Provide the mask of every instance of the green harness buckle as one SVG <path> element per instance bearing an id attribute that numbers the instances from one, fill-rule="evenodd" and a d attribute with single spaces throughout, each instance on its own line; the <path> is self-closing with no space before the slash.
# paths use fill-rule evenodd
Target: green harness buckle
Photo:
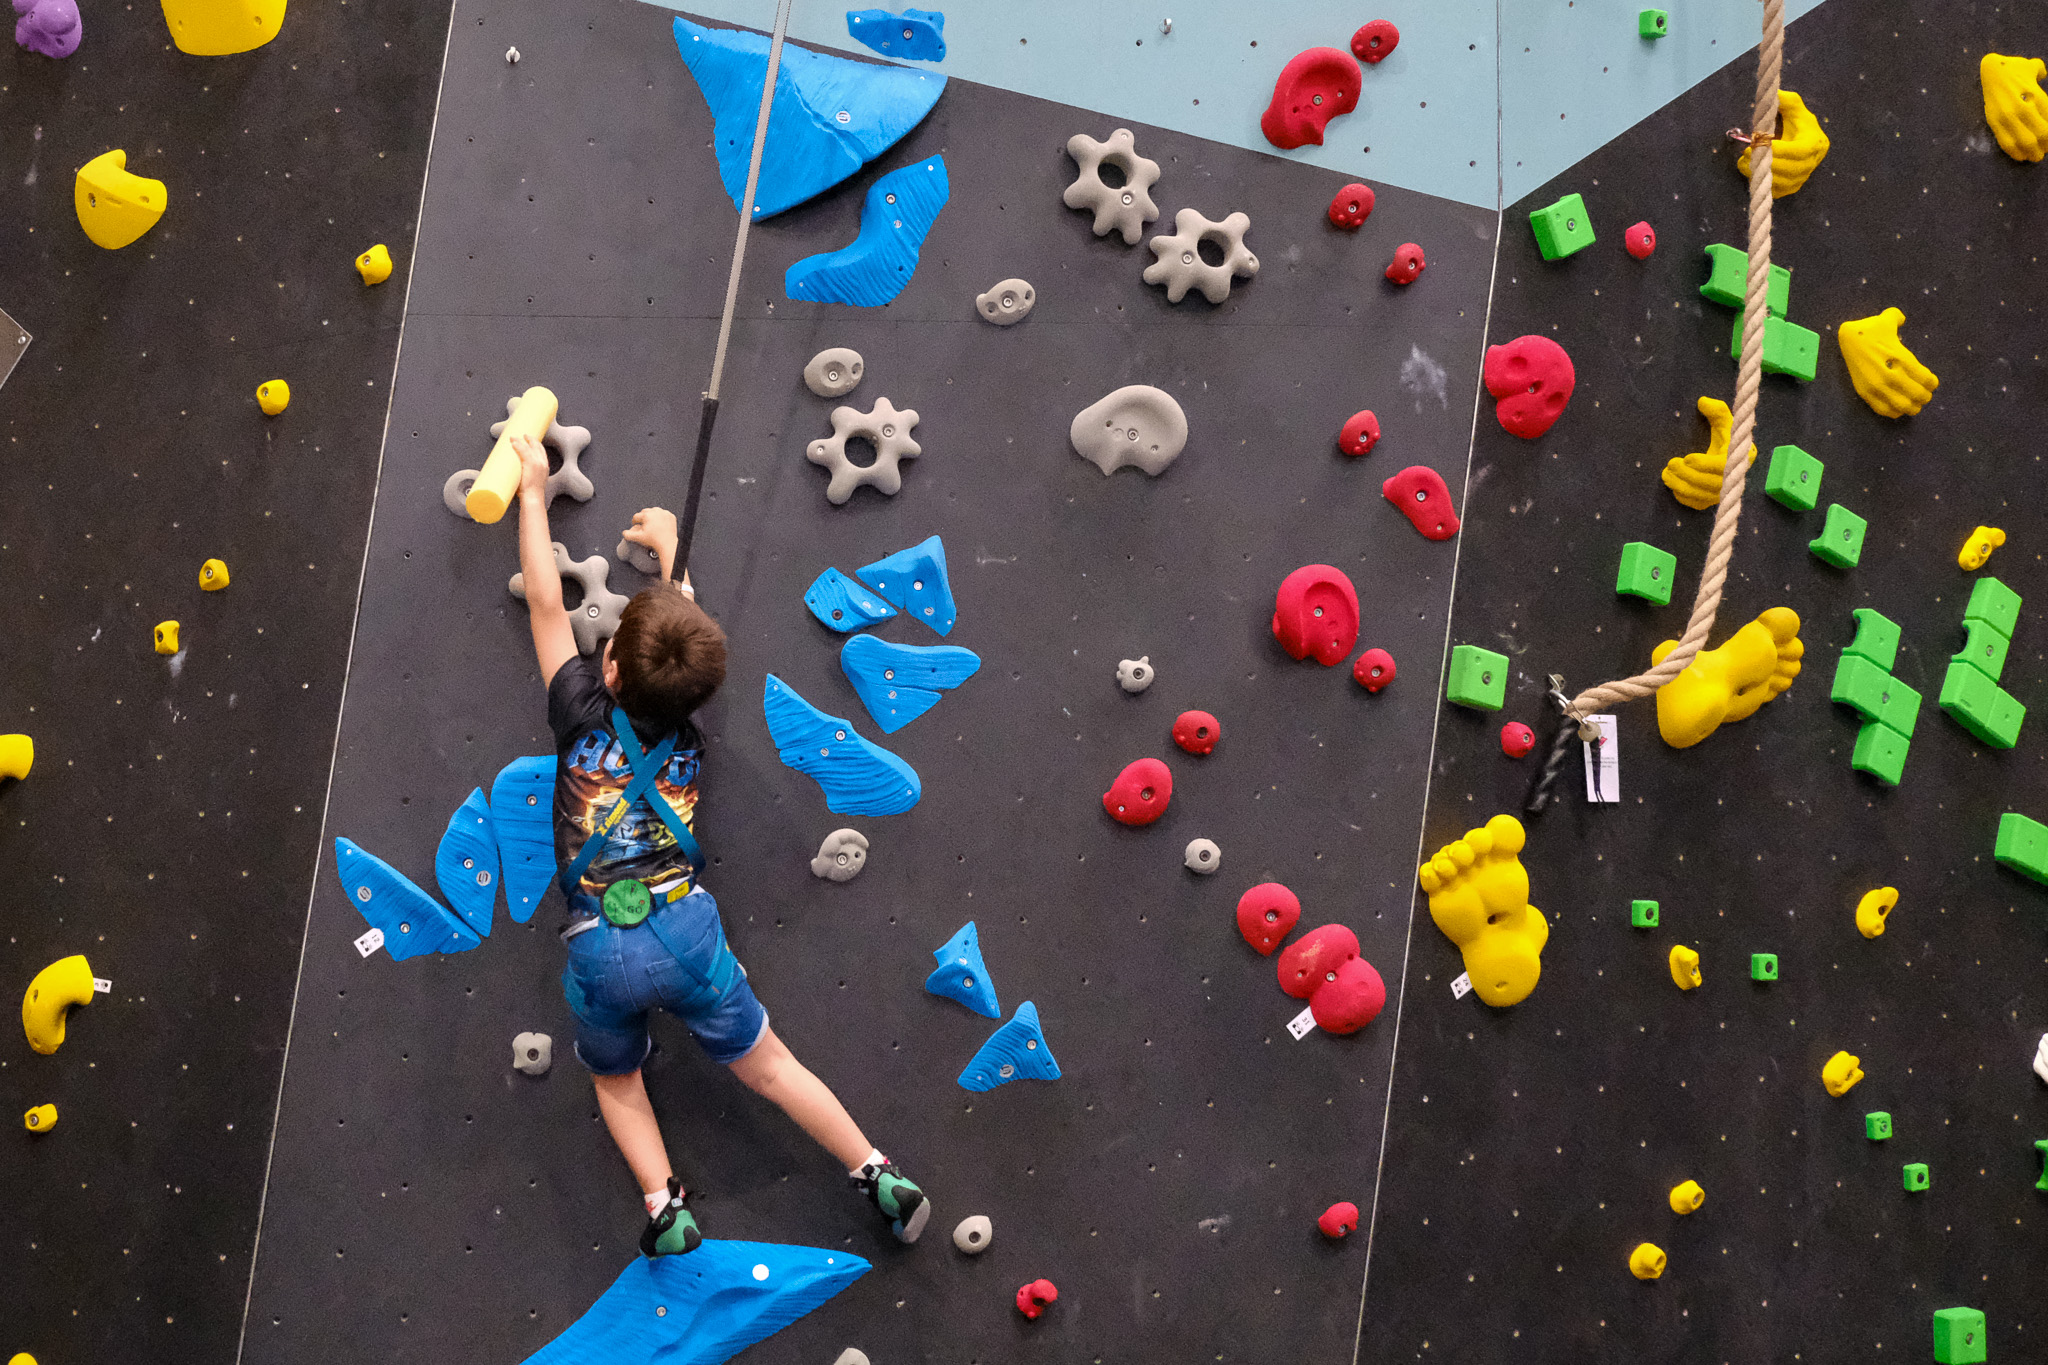
<path id="1" fill-rule="evenodd" d="M 625 879 L 608 885 L 602 900 L 603 915 L 608 922 L 617 927 L 630 927 L 640 924 L 649 916 L 653 907 L 652 897 L 648 888 L 641 880 Z"/>

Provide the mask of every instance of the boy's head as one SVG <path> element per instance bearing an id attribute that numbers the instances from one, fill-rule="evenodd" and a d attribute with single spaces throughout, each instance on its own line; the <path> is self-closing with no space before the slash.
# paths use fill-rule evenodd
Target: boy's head
<path id="1" fill-rule="evenodd" d="M 692 598 L 667 585 L 641 591 L 624 608 L 617 632 L 608 643 L 603 661 L 603 678 L 629 716 L 667 730 L 679 730 L 692 713 L 715 692 L 725 678 L 727 646 L 724 631 Z"/>

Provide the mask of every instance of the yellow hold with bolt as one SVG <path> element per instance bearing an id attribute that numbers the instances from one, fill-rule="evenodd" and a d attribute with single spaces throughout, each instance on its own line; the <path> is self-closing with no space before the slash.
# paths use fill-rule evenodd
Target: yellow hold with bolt
<path id="1" fill-rule="evenodd" d="M 1860 1065 L 1860 1058 L 1843 1051 L 1837 1051 L 1822 1068 L 1822 1080 L 1828 1094 L 1834 1097 L 1840 1097 L 1844 1095 L 1865 1077 Z"/>
<path id="2" fill-rule="evenodd" d="M 54 1053 L 65 1039 L 66 1018 L 70 1009 L 90 1004 L 94 993 L 94 978 L 84 955 L 73 955 L 54 962 L 37 973 L 24 995 L 22 1015 L 25 1034 L 32 1050 L 45 1055 Z"/>
<path id="3" fill-rule="evenodd" d="M 30 1109 L 24 1114 L 24 1126 L 27 1131 L 39 1133 L 48 1131 L 55 1126 L 58 1120 L 58 1111 L 54 1104 L 47 1103 Z"/>
<path id="4" fill-rule="evenodd" d="M 1995 549 L 2003 545 L 2007 539 L 2005 533 L 1999 528 L 1979 525 L 1970 535 L 1958 555 L 1958 566 L 1967 572 L 1982 568 Z"/>
<path id="5" fill-rule="evenodd" d="M 1703 984 L 1699 953 L 1683 945 L 1674 945 L 1669 954 L 1668 963 L 1671 978 L 1681 991 L 1692 990 Z"/>
<path id="6" fill-rule="evenodd" d="M 1672 1189 L 1669 1194 L 1669 1205 L 1674 1213 L 1683 1216 L 1698 1210 L 1704 1202 L 1704 1191 L 1696 1180 L 1686 1180 Z"/>
<path id="7" fill-rule="evenodd" d="M 217 591 L 227 588 L 230 584 L 230 575 L 225 562 L 217 558 L 209 558 L 203 562 L 199 575 L 199 585 L 203 591 Z"/>
<path id="8" fill-rule="evenodd" d="M 1894 887 L 1881 887 L 1868 892 L 1860 899 L 1855 912 L 1855 922 L 1860 933 L 1867 938 L 1875 938 L 1885 931 L 1888 915 L 1898 902 L 1899 894 Z"/>

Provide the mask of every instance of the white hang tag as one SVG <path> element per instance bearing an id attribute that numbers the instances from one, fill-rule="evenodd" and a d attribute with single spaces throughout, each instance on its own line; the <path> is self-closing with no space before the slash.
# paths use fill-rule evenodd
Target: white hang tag
<path id="1" fill-rule="evenodd" d="M 1456 999 L 1461 999 L 1473 989 L 1469 972 L 1461 974 L 1452 981 L 1451 988 Z"/>
<path id="2" fill-rule="evenodd" d="M 353 942 L 361 957 L 367 958 L 384 945 L 385 937 L 381 928 L 373 927 Z"/>
<path id="3" fill-rule="evenodd" d="M 1305 1008 L 1287 1024 L 1288 1031 L 1296 1041 L 1300 1041 L 1317 1028 L 1313 1015 L 1313 1008 Z"/>
<path id="4" fill-rule="evenodd" d="M 111 992 L 111 980 L 100 978 L 94 978 L 93 982 L 93 986 L 95 993 L 107 994 Z"/>
<path id="5" fill-rule="evenodd" d="M 1588 802 L 1595 804 L 1613 804 L 1619 802 L 1619 776 L 1618 731 L 1615 717 L 1609 713 L 1587 717 L 1588 722 L 1599 729 L 1599 740 L 1582 742 L 1584 756 Z"/>

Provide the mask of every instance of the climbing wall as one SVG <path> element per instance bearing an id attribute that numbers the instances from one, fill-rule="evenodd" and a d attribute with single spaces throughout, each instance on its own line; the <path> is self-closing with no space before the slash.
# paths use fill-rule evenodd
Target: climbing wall
<path id="1" fill-rule="evenodd" d="M 1765 497 L 1754 469 L 1717 642 L 1769 606 L 1801 617 L 1806 668 L 1787 694 L 1687 751 L 1664 746 L 1649 702 L 1619 712 L 1620 805 L 1589 807 L 1576 752 L 1558 806 L 1528 824 L 1531 897 L 1554 926 L 1536 992 L 1510 1011 L 1451 996 L 1460 957 L 1418 900 L 1361 1359 L 1927 1360 L 1931 1312 L 1965 1304 L 1987 1313 L 1992 1360 L 2032 1358 L 2041 1138 L 2048 1137 L 2048 1100 L 2028 1065 L 2048 1017 L 2040 981 L 2043 890 L 1993 863 L 1999 813 L 2048 810 L 2040 727 L 2048 686 L 2035 417 L 2048 389 L 2034 320 L 2048 304 L 2035 263 L 2045 193 L 2040 169 L 2001 156 L 1985 129 L 1976 68 L 1981 54 L 2048 48 L 2048 20 L 2008 6 L 1827 5 L 1789 28 L 1785 82 L 1823 116 L 1833 150 L 1800 194 L 1777 201 L 1774 259 L 1792 268 L 1789 318 L 1822 333 L 1817 380 L 1764 379 L 1759 444 L 1796 444 L 1826 463 L 1820 509 L 1797 515 Z M 1746 198 L 1722 129 L 1743 123 L 1755 71 L 1741 61 L 1508 210 L 1489 339 L 1540 331 L 1572 353 L 1579 384 L 1564 420 L 1533 444 L 1480 417 L 1452 637 L 1509 654 L 1514 678 L 1501 716 L 1445 708 L 1425 836 L 1430 849 L 1520 803 L 1537 761 L 1503 762 L 1494 737 L 1509 717 L 1548 731 L 1543 677 L 1561 671 L 1574 691 L 1647 666 L 1651 646 L 1683 630 L 1712 515 L 1679 508 L 1657 479 L 1665 460 L 1705 448 L 1698 396 L 1732 397 L 1731 311 L 1700 299 L 1707 243 L 1743 243 Z M 2026 599 L 2001 684 L 2032 711 L 2013 751 L 1982 747 L 1935 706 L 1973 580 L 1994 574 Z M 1875 608 L 1903 628 L 1895 675 L 1924 697 L 1901 784 L 1893 790 L 1849 769 L 1859 719 L 1827 696 L 1858 607 Z M 1923 414 L 1897 423 L 1874 416 L 1850 388 L 1832 329 L 1893 304 L 1906 312 L 1905 341 L 1944 381 Z M 1529 210 L 1581 192 L 1601 239 L 1580 255 L 1546 265 L 1525 226 Z M 1622 543 L 1643 539 L 1678 555 L 1677 601 L 1661 609 L 1611 592 Z M 1839 571 L 1808 552 L 1832 501 L 1870 521 L 1860 565 Z M 1978 523 L 2002 526 L 2011 540 L 1978 575 L 1959 570 L 1955 552 Z M 1863 892 L 1885 884 L 1901 895 L 1883 937 L 1860 937 L 1852 913 Z M 1861 1057 L 1866 1079 L 1839 1100 L 1822 1089 L 1821 1064 L 1841 1048 Z M 1665 961 L 1680 942 L 1700 952 L 1704 986 L 1681 994 Z M 1640 265 L 1620 250 L 1621 229 L 1642 218 L 1656 225 L 1657 254 Z M 1669 1253 L 1661 1280 L 1638 1283 L 1626 1262 L 1646 1239 Z M 1688 1178 L 1706 1191 L 1700 1211 L 1677 1218 L 1665 1197 Z M 1633 899 L 1660 902 L 1658 929 L 1630 928 Z M 1750 981 L 1754 952 L 1778 955 L 1776 983 Z M 1890 1112 L 1894 1137 L 1866 1139 L 1864 1114 Z M 1906 1192 L 1904 1164 L 1926 1163 L 1932 1188 Z"/>

